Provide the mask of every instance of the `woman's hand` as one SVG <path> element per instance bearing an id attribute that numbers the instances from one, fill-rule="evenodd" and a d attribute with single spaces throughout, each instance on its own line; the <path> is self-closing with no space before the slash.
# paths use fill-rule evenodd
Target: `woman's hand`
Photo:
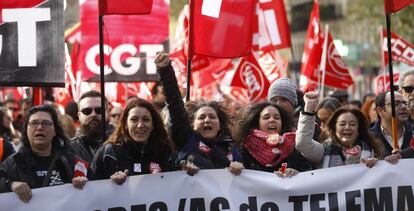
<path id="1" fill-rule="evenodd" d="M 374 158 L 365 158 L 367 159 L 362 159 L 362 163 L 366 163 L 365 164 L 368 168 L 372 168 L 378 161 L 378 159 Z"/>
<path id="2" fill-rule="evenodd" d="M 186 171 L 189 176 L 193 176 L 199 172 L 200 168 L 196 166 L 193 162 L 184 160 L 183 159 L 180 163 L 181 169 Z"/>
<path id="3" fill-rule="evenodd" d="M 228 168 L 230 172 L 236 176 L 240 175 L 243 169 L 244 169 L 244 165 L 242 163 L 238 162 L 231 162 Z"/>
<path id="4" fill-rule="evenodd" d="M 158 53 L 155 59 L 155 62 L 157 69 L 163 68 L 169 65 L 170 63 L 169 56 L 168 54 L 164 52 L 159 52 L 161 53 Z"/>
<path id="5" fill-rule="evenodd" d="M 125 181 L 128 175 L 128 171 L 127 168 L 124 172 L 120 171 L 115 172 L 113 175 L 111 175 L 110 179 L 114 182 L 119 185 L 122 185 Z"/>
<path id="6" fill-rule="evenodd" d="M 83 189 L 83 188 L 86 183 L 87 181 L 88 183 L 88 178 L 84 176 L 76 176 L 78 177 L 74 177 L 72 180 L 72 183 L 75 188 L 79 189 Z"/>
<path id="7" fill-rule="evenodd" d="M 32 197 L 32 193 L 31 188 L 27 185 L 28 184 L 24 182 L 20 182 L 14 181 L 16 182 L 12 182 L 11 186 L 11 190 L 16 193 L 21 201 L 25 203 L 28 203 Z"/>
<path id="8" fill-rule="evenodd" d="M 392 164 L 397 164 L 399 160 L 400 158 L 401 160 L 401 154 L 397 153 L 395 154 L 393 154 L 388 156 L 384 158 L 384 160 Z"/>
<path id="9" fill-rule="evenodd" d="M 300 172 L 295 169 L 291 168 L 286 168 L 284 172 L 284 173 L 279 170 L 280 171 L 275 171 L 274 173 L 278 176 L 282 178 L 290 178 L 294 176 Z"/>
<path id="10" fill-rule="evenodd" d="M 305 100 L 304 112 L 312 113 L 315 112 L 316 107 L 318 104 L 318 100 L 319 96 L 318 92 L 314 91 L 312 91 L 304 94 L 304 102 Z"/>

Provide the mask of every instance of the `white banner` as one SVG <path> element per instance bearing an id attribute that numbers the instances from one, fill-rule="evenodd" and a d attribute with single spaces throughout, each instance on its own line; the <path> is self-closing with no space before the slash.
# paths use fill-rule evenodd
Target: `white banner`
<path id="1" fill-rule="evenodd" d="M 177 211 L 189 210 L 194 211 L 236 210 L 245 211 L 299 211 L 303 210 L 322 211 L 351 211 L 360 210 L 371 211 L 414 210 L 414 199 L 412 187 L 414 183 L 413 177 L 414 173 L 413 160 L 401 160 L 397 166 L 384 162 L 380 162 L 370 170 L 362 164 L 343 167 L 332 168 L 301 173 L 294 177 L 283 179 L 269 173 L 247 170 L 243 171 L 241 176 L 233 176 L 226 170 L 205 170 L 193 177 L 186 175 L 183 171 L 150 175 L 129 177 L 123 185 L 119 186 L 107 180 L 88 182 L 83 190 L 78 190 L 69 185 L 58 186 L 33 190 L 33 199 L 27 204 L 20 202 L 15 193 L 0 194 L 0 210 L 8 211 L 15 210 L 39 210 L 102 211 L 106 210 L 117 211 L 129 210 L 138 211 L 164 211 L 168 210 Z"/>

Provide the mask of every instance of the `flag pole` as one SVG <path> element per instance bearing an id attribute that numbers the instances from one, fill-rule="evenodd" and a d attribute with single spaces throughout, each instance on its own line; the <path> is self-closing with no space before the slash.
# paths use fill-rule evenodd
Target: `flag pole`
<path id="1" fill-rule="evenodd" d="M 105 139 L 106 127 L 106 120 L 105 116 L 106 114 L 105 95 L 105 87 L 104 68 L 104 49 L 103 24 L 104 24 L 103 19 L 103 15 L 99 14 L 99 49 L 100 69 L 100 79 L 101 99 L 101 106 L 103 110 L 102 115 L 101 113 L 102 123 L 102 141 L 106 140 Z"/>
<path id="2" fill-rule="evenodd" d="M 328 41 L 329 25 L 325 25 L 325 32 L 324 39 L 322 56 L 321 60 L 320 69 L 319 73 L 322 72 L 321 81 L 321 85 L 320 100 L 322 100 L 324 96 L 324 89 L 326 70 L 326 59 L 328 48 Z"/>
<path id="3" fill-rule="evenodd" d="M 398 137 L 397 130 L 397 124 L 395 107 L 394 88 L 393 67 L 392 63 L 391 46 L 391 19 L 390 14 L 386 14 L 386 22 L 387 32 L 388 60 L 389 64 L 388 64 L 390 83 L 390 91 L 391 101 L 392 121 L 392 130 L 393 148 L 395 149 L 399 149 L 397 135 Z"/>
<path id="4" fill-rule="evenodd" d="M 385 91 L 386 77 L 386 69 L 385 60 L 383 52 L 384 51 L 383 46 L 384 45 L 383 40 L 384 40 L 383 33 L 383 26 L 381 26 L 379 27 L 380 35 L 380 46 L 381 52 L 380 50 L 381 54 L 381 68 L 383 72 L 383 77 L 382 77 L 383 79 L 384 89 Z"/>
<path id="5" fill-rule="evenodd" d="M 192 63 L 193 53 L 193 40 L 194 32 L 193 34 L 194 20 L 194 4 L 193 0 L 190 0 L 189 3 L 189 31 L 188 48 L 187 67 L 187 78 L 186 96 L 186 102 L 190 101 L 190 96 L 191 76 L 191 72 L 192 66 L 191 68 Z"/>

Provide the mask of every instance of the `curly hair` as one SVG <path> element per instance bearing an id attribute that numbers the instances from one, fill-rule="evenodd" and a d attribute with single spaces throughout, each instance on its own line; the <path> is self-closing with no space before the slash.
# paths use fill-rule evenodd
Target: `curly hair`
<path id="1" fill-rule="evenodd" d="M 3 119 L 7 114 L 7 112 L 12 111 L 6 107 L 2 106 L 0 106 L 0 136 L 4 136 L 2 135 L 6 134 L 10 135 L 11 134 L 11 130 L 7 126 L 3 125 Z"/>
<path id="2" fill-rule="evenodd" d="M 251 105 L 244 110 L 243 114 L 237 122 L 236 131 L 236 139 L 241 145 L 249 134 L 252 129 L 258 129 L 259 127 L 260 114 L 266 107 L 271 106 L 275 107 L 279 111 L 282 123 L 282 127 L 279 133 L 282 135 L 287 132 L 291 131 L 293 123 L 293 120 L 289 113 L 285 111 L 282 107 L 276 104 L 266 101 Z"/>
<path id="3" fill-rule="evenodd" d="M 383 158 L 385 149 L 383 144 L 371 134 L 370 129 L 369 131 L 368 123 L 363 113 L 359 110 L 351 108 L 346 107 L 342 107 L 334 112 L 330 118 L 328 119 L 327 126 L 324 130 L 321 135 L 321 140 L 325 141 L 330 138 L 333 142 L 333 143 L 337 145 L 342 146 L 340 141 L 336 134 L 336 126 L 339 116 L 346 113 L 350 113 L 355 116 L 358 122 L 358 131 L 357 142 L 365 142 L 368 146 L 374 150 L 375 155 L 379 158 Z"/>
<path id="4" fill-rule="evenodd" d="M 120 118 L 119 122 L 114 131 L 107 141 L 104 144 L 120 145 L 121 147 L 127 141 L 132 139 L 129 133 L 127 124 L 127 120 L 129 113 L 133 108 L 140 107 L 147 109 L 150 113 L 152 118 L 153 129 L 148 139 L 149 139 L 147 145 L 151 150 L 157 158 L 161 158 L 163 150 L 166 145 L 170 145 L 167 131 L 160 115 L 153 105 L 147 101 L 142 99 L 137 98 L 129 101 Z"/>
<path id="5" fill-rule="evenodd" d="M 220 126 L 220 133 L 226 135 L 231 136 L 231 129 L 230 131 L 231 124 L 230 119 L 227 113 L 228 113 L 227 110 L 222 104 L 215 101 L 205 101 L 202 100 L 198 101 L 192 101 L 188 103 L 186 103 L 186 107 L 188 111 L 189 122 L 190 122 L 192 129 L 194 126 L 194 121 L 196 117 L 198 110 L 204 107 L 209 107 L 213 109 L 216 113 L 218 117 Z"/>
<path id="6" fill-rule="evenodd" d="M 66 145 L 68 140 L 68 139 L 65 135 L 65 133 L 58 119 L 58 116 L 55 109 L 48 105 L 43 105 L 39 106 L 36 106 L 29 109 L 26 116 L 25 122 L 22 129 L 22 135 L 21 142 L 22 142 L 24 146 L 26 146 L 30 147 L 30 145 L 27 133 L 28 125 L 31 116 L 36 113 L 39 112 L 45 112 L 49 114 L 51 116 L 55 132 L 55 136 L 52 143 L 57 141 L 62 140 L 64 145 Z"/>

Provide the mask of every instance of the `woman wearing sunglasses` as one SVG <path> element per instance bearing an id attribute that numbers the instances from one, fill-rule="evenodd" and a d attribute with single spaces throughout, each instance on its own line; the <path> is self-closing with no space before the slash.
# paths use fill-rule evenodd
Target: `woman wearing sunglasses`
<path id="1" fill-rule="evenodd" d="M 0 192 L 7 192 L 11 191 L 15 192 L 22 201 L 26 203 L 31 199 L 32 195 L 31 189 L 59 185 L 69 183 L 73 183 L 74 187 L 82 189 L 85 184 L 88 180 L 86 176 L 89 176 L 87 163 L 75 157 L 68 144 L 62 128 L 58 121 L 56 112 L 51 106 L 38 106 L 31 108 L 28 112 L 23 129 L 21 141 L 22 145 L 18 152 L 7 159 L 0 167 Z M 86 169 L 83 171 L 75 172 L 75 169 Z"/>
<path id="2" fill-rule="evenodd" d="M 361 111 L 344 107 L 336 110 L 328 120 L 322 134 L 322 144 L 311 139 L 312 136 L 315 116 L 314 112 L 318 101 L 319 95 L 315 92 L 309 92 L 304 95 L 305 105 L 304 110 L 300 116 L 298 127 L 296 134 L 296 149 L 306 158 L 319 168 L 325 168 L 360 163 L 364 163 L 369 167 L 374 166 L 378 159 L 384 158 L 384 145 L 372 136 L 368 128 L 368 124 L 364 116 Z"/>
<path id="3" fill-rule="evenodd" d="M 164 172 L 170 170 L 168 163 L 171 156 L 172 148 L 169 142 L 167 132 L 159 114 L 152 104 L 142 99 L 134 99 L 128 103 L 120 118 L 119 123 L 113 133 L 96 154 L 92 165 L 97 179 L 106 179 L 111 178 L 116 184 L 122 184 L 126 179 L 128 175 L 137 175 Z"/>

